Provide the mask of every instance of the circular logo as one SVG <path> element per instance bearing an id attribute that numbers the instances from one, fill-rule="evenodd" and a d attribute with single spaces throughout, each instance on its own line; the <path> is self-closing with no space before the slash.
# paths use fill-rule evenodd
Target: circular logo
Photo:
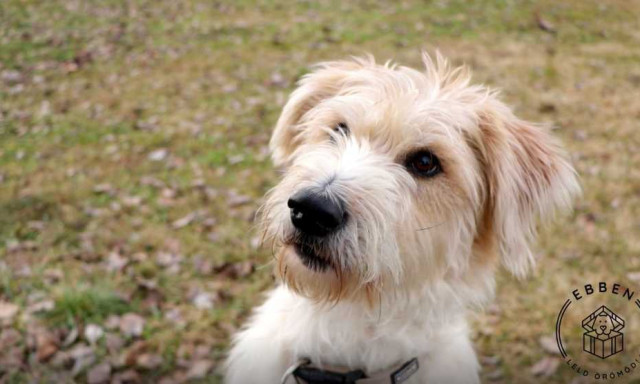
<path id="1" fill-rule="evenodd" d="M 637 335 L 640 316 L 640 299 L 633 290 L 618 283 L 599 282 L 595 284 L 588 283 L 573 290 L 560 310 L 556 322 L 556 341 L 560 352 L 568 368 L 573 370 L 577 375 L 598 380 L 619 380 L 626 381 L 634 374 L 640 374 L 640 340 L 628 336 Z"/>

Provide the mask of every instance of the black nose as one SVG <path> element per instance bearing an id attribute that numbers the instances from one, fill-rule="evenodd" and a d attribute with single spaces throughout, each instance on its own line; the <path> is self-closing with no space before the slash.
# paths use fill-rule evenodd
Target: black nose
<path id="1" fill-rule="evenodd" d="M 293 195 L 288 201 L 288 206 L 291 210 L 291 219 L 294 226 L 303 233 L 314 236 L 324 236 L 334 231 L 342 225 L 345 220 L 346 216 L 343 202 L 337 199 L 333 199 L 328 197 L 323 194 L 308 190 L 303 190 Z"/>

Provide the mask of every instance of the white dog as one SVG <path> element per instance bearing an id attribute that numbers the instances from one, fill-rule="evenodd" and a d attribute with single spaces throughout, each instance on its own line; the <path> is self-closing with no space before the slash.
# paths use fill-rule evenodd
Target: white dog
<path id="1" fill-rule="evenodd" d="M 544 129 L 519 119 L 486 87 L 469 84 L 470 76 L 464 68 L 451 68 L 438 53 L 436 61 L 424 54 L 425 72 L 389 64 L 379 65 L 369 58 L 320 64 L 300 81 L 298 89 L 292 94 L 279 119 L 270 143 L 275 164 L 285 170 L 283 179 L 269 194 L 261 215 L 266 239 L 273 243 L 281 284 L 270 293 L 266 302 L 256 310 L 245 329 L 236 335 L 226 366 L 227 384 L 270 383 L 436 383 L 463 384 L 479 382 L 479 366 L 470 340 L 465 311 L 487 302 L 493 295 L 495 270 L 499 262 L 521 277 L 535 264 L 530 244 L 535 237 L 535 218 L 549 218 L 556 209 L 570 207 L 572 198 L 579 190 L 575 173 L 560 147 Z"/>

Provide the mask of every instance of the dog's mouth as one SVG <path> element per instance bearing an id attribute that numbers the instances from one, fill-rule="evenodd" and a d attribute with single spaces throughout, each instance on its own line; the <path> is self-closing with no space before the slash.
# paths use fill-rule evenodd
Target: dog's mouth
<path id="1" fill-rule="evenodd" d="M 314 271 L 323 272 L 330 268 L 331 264 L 324 258 L 318 254 L 314 247 L 306 243 L 300 242 L 295 242 L 293 246 L 297 255 L 303 264 L 308 268 Z"/>

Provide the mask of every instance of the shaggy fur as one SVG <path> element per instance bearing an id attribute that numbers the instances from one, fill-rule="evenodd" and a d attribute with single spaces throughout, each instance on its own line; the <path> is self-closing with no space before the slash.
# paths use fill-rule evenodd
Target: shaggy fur
<path id="1" fill-rule="evenodd" d="M 343 366 L 372 374 L 418 355 L 428 357 L 412 383 L 477 383 L 479 367 L 469 337 L 465 311 L 488 302 L 494 294 L 494 272 L 500 262 L 517 276 L 524 276 L 536 261 L 530 248 L 536 234 L 536 219 L 549 219 L 556 209 L 570 208 L 572 197 L 579 192 L 575 173 L 556 141 L 542 128 L 519 119 L 486 86 L 470 85 L 470 76 L 465 68 L 451 68 L 438 53 L 435 62 L 425 53 L 423 72 L 393 64 L 378 65 L 372 57 L 320 64 L 300 81 L 281 114 L 270 143 L 274 162 L 285 171 L 282 181 L 269 193 L 261 213 L 265 239 L 274 246 L 281 283 L 255 311 L 246 328 L 237 334 L 227 363 L 226 382 L 231 384 L 278 383 L 288 367 L 304 356 L 317 365 Z M 301 238 L 291 221 L 287 200 L 297 191 L 310 187 L 322 190 L 325 195 L 345 202 L 349 217 L 345 226 L 315 245 L 315 251 L 331 267 L 324 270 L 303 265 L 293 245 Z M 440 158 L 443 172 L 431 178 L 415 177 L 403 166 L 407 155 L 426 148 Z M 332 129 L 341 123 L 350 131 Z"/>

